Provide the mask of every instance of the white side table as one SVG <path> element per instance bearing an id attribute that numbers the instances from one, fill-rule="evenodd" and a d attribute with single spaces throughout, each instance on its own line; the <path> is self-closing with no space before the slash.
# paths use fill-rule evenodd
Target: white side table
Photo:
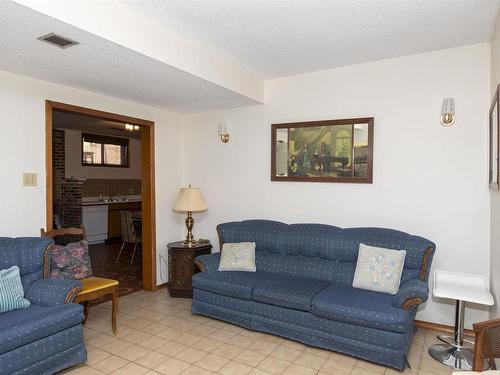
<path id="1" fill-rule="evenodd" d="M 465 302 L 487 305 L 493 305 L 494 301 L 489 289 L 489 282 L 486 276 L 452 272 L 448 271 L 436 270 L 434 274 L 434 282 L 433 295 L 436 297 L 456 300 L 455 324 L 454 336 L 449 336 L 437 335 L 438 339 L 444 342 L 444 344 L 435 344 L 429 348 L 429 353 L 433 358 L 451 368 L 463 370 L 472 370 L 473 362 L 473 346 L 474 342 L 464 339 L 464 322 Z M 487 360 L 484 367 L 488 367 Z"/>

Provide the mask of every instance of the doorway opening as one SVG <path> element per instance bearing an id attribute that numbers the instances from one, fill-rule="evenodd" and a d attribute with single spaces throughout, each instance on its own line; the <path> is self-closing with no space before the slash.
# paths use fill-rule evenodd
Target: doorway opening
<path id="1" fill-rule="evenodd" d="M 125 294 L 141 289 L 156 290 L 155 208 L 154 193 L 154 122 L 137 118 L 46 100 L 46 230 L 62 227 L 85 225 L 89 242 L 94 276 L 118 279 L 121 285 L 120 293 Z"/>

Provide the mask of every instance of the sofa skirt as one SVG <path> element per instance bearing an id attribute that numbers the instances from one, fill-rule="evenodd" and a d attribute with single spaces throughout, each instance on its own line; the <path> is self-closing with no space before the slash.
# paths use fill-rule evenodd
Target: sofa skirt
<path id="1" fill-rule="evenodd" d="M 0 355 L 0 375 L 50 375 L 67 368 L 84 362 L 87 358 L 87 354 L 84 343 L 82 325 L 80 324 L 33 342 Z"/>
<path id="2" fill-rule="evenodd" d="M 402 370 L 406 367 L 409 348 L 415 329 L 413 321 L 415 312 L 412 313 L 412 322 L 405 333 L 391 332 L 318 317 L 309 312 L 294 310 L 266 304 L 250 300 L 242 300 L 237 298 L 225 296 L 194 288 L 192 312 L 226 321 L 250 329 L 273 334 L 314 346 L 334 351 Z"/>

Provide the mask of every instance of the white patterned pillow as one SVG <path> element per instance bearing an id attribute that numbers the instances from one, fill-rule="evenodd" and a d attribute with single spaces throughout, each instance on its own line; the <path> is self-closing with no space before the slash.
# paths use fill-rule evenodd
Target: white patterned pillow
<path id="1" fill-rule="evenodd" d="M 394 250 L 366 245 L 362 243 L 359 246 L 358 258 L 353 283 L 353 287 L 363 289 L 395 295 L 399 291 L 401 276 L 403 271 L 406 252 L 405 250 Z"/>
<path id="2" fill-rule="evenodd" d="M 254 272 L 256 271 L 255 258 L 255 242 L 242 242 L 240 243 L 224 243 L 222 247 L 220 261 L 218 271 L 241 271 Z"/>

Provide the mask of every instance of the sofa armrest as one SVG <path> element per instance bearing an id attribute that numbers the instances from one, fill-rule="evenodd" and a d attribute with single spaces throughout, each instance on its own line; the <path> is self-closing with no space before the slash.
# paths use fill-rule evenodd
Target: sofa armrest
<path id="1" fill-rule="evenodd" d="M 218 269 L 219 264 L 220 260 L 220 254 L 219 252 L 207 255 L 203 255 L 196 257 L 194 262 L 199 268 L 202 272 L 216 272 Z"/>
<path id="2" fill-rule="evenodd" d="M 26 294 L 26 298 L 32 303 L 37 305 L 46 306 L 60 305 L 73 302 L 77 294 L 81 289 L 82 285 L 80 281 L 76 280 L 41 279 L 33 283 L 29 288 Z"/>
<path id="3" fill-rule="evenodd" d="M 429 289 L 427 281 L 423 281 L 419 279 L 413 279 L 404 283 L 401 287 L 397 294 L 393 297 L 392 305 L 397 307 L 401 307 L 409 311 L 412 307 L 420 305 L 428 299 Z"/>

